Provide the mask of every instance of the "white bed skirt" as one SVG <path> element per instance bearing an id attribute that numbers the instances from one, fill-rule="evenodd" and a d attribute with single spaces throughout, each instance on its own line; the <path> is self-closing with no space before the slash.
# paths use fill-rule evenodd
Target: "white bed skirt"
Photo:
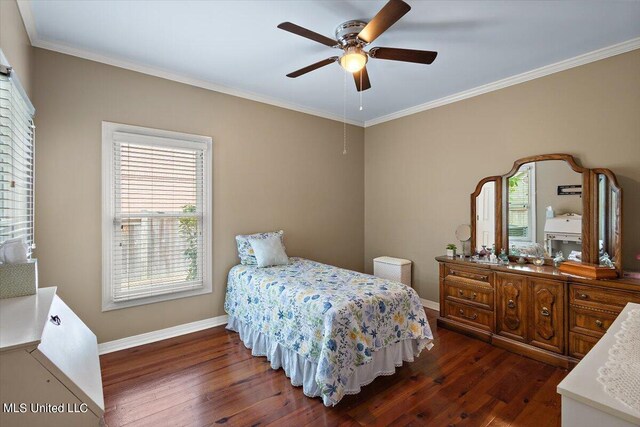
<path id="1" fill-rule="evenodd" d="M 290 378 L 293 386 L 302 386 L 304 394 L 310 397 L 321 397 L 320 388 L 315 381 L 318 364 L 301 356 L 294 351 L 286 348 L 270 337 L 260 332 L 255 331 L 233 316 L 229 315 L 227 329 L 238 332 L 241 339 L 247 348 L 252 349 L 252 356 L 265 356 L 271 364 L 271 368 L 275 370 L 283 368 L 286 376 Z M 396 367 L 402 366 L 403 362 L 411 362 L 420 354 L 417 339 L 408 339 L 396 343 L 374 352 L 370 363 L 358 366 L 349 378 L 345 387 L 345 394 L 356 394 L 361 391 L 361 387 L 369 384 L 379 376 L 395 374 Z M 323 397 L 323 403 L 327 406 L 331 406 L 331 402 Z M 426 348 L 432 348 L 431 342 Z"/>

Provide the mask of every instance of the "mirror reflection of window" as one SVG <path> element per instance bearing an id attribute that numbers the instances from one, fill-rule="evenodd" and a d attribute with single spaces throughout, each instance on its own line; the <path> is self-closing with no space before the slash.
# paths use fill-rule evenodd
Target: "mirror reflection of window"
<path id="1" fill-rule="evenodd" d="M 513 244 L 531 243 L 535 242 L 536 228 L 535 187 L 535 163 L 529 163 L 521 166 L 513 176 L 508 179 L 508 223 L 509 241 Z"/>

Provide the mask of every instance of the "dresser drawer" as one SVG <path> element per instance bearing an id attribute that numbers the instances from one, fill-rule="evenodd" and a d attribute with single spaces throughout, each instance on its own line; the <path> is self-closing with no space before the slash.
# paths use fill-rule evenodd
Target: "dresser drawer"
<path id="1" fill-rule="evenodd" d="M 479 308 L 468 306 L 470 305 L 456 303 L 448 300 L 445 303 L 445 316 L 450 319 L 469 324 L 488 331 L 492 331 L 493 317 L 493 313 Z"/>
<path id="2" fill-rule="evenodd" d="M 489 310 L 493 310 L 494 304 L 494 294 L 493 289 L 484 285 L 479 286 L 460 282 L 455 280 L 445 279 L 445 298 L 448 300 L 459 303 L 465 303 Z"/>
<path id="3" fill-rule="evenodd" d="M 480 269 L 466 266 L 460 266 L 452 264 L 446 264 L 444 274 L 444 278 L 461 283 L 465 283 L 473 285 L 488 287 L 492 288 L 493 286 L 492 279 L 492 272 L 490 271 Z"/>
<path id="4" fill-rule="evenodd" d="M 569 332 L 569 355 L 576 358 L 580 359 L 584 357 L 591 349 L 598 342 L 599 338 L 594 337 L 586 335 Z"/>
<path id="5" fill-rule="evenodd" d="M 618 313 L 594 310 L 584 307 L 572 306 L 570 309 L 570 323 L 569 328 L 571 332 L 579 333 L 592 336 L 599 338 L 603 335 L 616 318 Z"/>
<path id="6" fill-rule="evenodd" d="M 600 308 L 618 313 L 624 308 L 628 302 L 640 303 L 640 292 L 637 293 L 612 290 L 575 284 L 570 284 L 570 303 L 590 307 Z"/>

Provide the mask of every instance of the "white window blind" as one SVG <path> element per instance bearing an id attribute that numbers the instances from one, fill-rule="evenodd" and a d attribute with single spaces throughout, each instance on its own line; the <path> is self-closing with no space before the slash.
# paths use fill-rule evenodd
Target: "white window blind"
<path id="1" fill-rule="evenodd" d="M 0 67 L 0 243 L 11 238 L 23 238 L 29 246 L 29 257 L 34 246 L 34 132 L 35 128 L 33 122 L 34 109 L 20 85 L 6 67 Z"/>
<path id="2" fill-rule="evenodd" d="M 208 277 L 210 249 L 208 245 L 210 228 L 207 222 L 210 217 L 209 207 L 208 146 L 201 142 L 116 131 L 110 137 L 112 199 L 110 241 L 110 266 L 109 303 L 115 305 L 119 303 L 141 300 L 181 293 L 205 292 L 210 287 Z"/>

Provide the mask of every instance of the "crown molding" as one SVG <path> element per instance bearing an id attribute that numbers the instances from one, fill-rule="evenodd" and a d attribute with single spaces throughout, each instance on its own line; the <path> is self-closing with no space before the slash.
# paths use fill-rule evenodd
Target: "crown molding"
<path id="1" fill-rule="evenodd" d="M 347 119 L 340 115 L 304 106 L 274 97 L 270 97 L 217 84 L 185 75 L 105 55 L 95 53 L 90 51 L 69 46 L 62 43 L 43 40 L 38 36 L 31 8 L 31 0 L 17 0 L 19 9 L 32 46 L 93 61 L 181 83 L 221 93 L 299 112 L 360 127 L 364 125 L 363 121 Z"/>
<path id="2" fill-rule="evenodd" d="M 519 74 L 438 99 L 421 104 L 370 120 L 365 121 L 364 128 L 410 115 L 456 102 L 525 82 L 559 72 L 624 53 L 629 52 L 633 50 L 640 49 L 640 37 L 603 48 Z"/>
<path id="3" fill-rule="evenodd" d="M 36 29 L 35 22 L 31 9 L 31 0 L 17 0 L 18 5 L 26 30 L 31 42 L 32 46 L 78 57 L 157 77 L 271 105 L 365 128 L 389 121 L 470 98 L 590 63 L 634 50 L 640 49 L 640 37 L 616 44 L 519 74 L 454 94 L 365 121 L 350 120 L 336 114 L 307 107 L 272 97 L 265 96 L 220 85 L 172 72 L 67 46 L 63 44 L 39 39 Z"/>
<path id="4" fill-rule="evenodd" d="M 276 98 L 270 97 L 217 84 L 180 74 L 171 72 L 165 70 L 107 56 L 72 47 L 59 43 L 41 40 L 37 40 L 31 44 L 36 47 L 93 61 L 140 73 L 221 93 L 307 114 L 335 121 L 343 122 L 363 128 L 364 122 L 348 119 L 344 120 L 342 116 L 293 103 Z"/>
<path id="5" fill-rule="evenodd" d="M 37 33 L 36 29 L 35 20 L 33 16 L 30 4 L 31 0 L 16 0 L 18 8 L 22 18 L 27 34 L 33 47 L 35 41 L 37 40 Z"/>

